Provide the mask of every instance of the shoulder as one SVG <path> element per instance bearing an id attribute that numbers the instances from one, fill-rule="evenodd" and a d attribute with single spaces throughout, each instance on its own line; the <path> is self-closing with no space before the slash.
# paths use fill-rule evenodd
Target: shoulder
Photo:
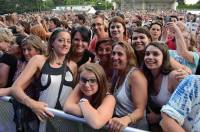
<path id="1" fill-rule="evenodd" d="M 30 59 L 28 63 L 28 65 L 35 66 L 37 66 L 42 67 L 47 58 L 43 55 L 36 55 Z"/>
<path id="2" fill-rule="evenodd" d="M 142 71 L 143 70 L 141 70 L 137 68 L 132 68 L 130 72 L 130 77 L 133 79 L 146 79 Z"/>
<path id="3" fill-rule="evenodd" d="M 114 102 L 116 102 L 115 97 L 111 94 L 107 94 L 103 100 L 103 102 L 108 102 L 108 101 L 116 103 Z"/>
<path id="4" fill-rule="evenodd" d="M 77 71 L 77 64 L 73 61 L 70 60 L 67 64 L 71 71 L 74 73 Z"/>

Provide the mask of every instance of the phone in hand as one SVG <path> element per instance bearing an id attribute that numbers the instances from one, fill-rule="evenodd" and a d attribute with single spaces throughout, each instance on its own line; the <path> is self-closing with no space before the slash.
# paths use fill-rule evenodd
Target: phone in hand
<path id="1" fill-rule="evenodd" d="M 171 17 L 170 16 L 166 16 L 164 20 L 165 22 L 166 25 L 167 23 L 172 22 Z"/>

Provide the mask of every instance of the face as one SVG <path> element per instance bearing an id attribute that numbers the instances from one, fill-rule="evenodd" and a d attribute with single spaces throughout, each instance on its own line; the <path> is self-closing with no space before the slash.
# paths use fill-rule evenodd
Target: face
<path id="1" fill-rule="evenodd" d="M 52 30 L 56 28 L 56 26 L 53 21 L 49 21 L 49 29 Z"/>
<path id="2" fill-rule="evenodd" d="M 126 61 L 128 61 L 125 49 L 121 46 L 119 45 L 115 45 L 113 49 L 111 57 L 113 65 L 113 68 L 117 70 L 122 70 L 122 71 L 126 69 L 127 65 L 128 62 Z"/>
<path id="3" fill-rule="evenodd" d="M 98 48 L 97 53 L 98 56 L 102 63 L 103 62 L 108 62 L 110 60 L 110 56 L 112 51 L 112 46 L 109 44 L 103 43 L 101 44 L 100 44 Z"/>
<path id="4" fill-rule="evenodd" d="M 146 66 L 149 70 L 156 70 L 161 68 L 163 61 L 163 55 L 160 49 L 156 47 L 151 45 L 150 47 L 149 45 L 145 52 L 144 61 L 144 62 Z"/>
<path id="5" fill-rule="evenodd" d="M 11 44 L 11 45 L 8 51 L 9 54 L 16 55 L 16 56 L 21 55 L 21 51 L 19 45 L 15 43 Z"/>
<path id="6" fill-rule="evenodd" d="M 96 17 L 98 18 L 95 18 L 92 25 L 94 29 L 95 33 L 97 33 L 99 36 L 103 31 L 104 33 L 105 26 L 102 18 L 100 17 Z"/>
<path id="7" fill-rule="evenodd" d="M 86 48 L 87 50 L 88 46 L 88 42 L 83 41 L 83 39 L 80 33 L 81 32 L 76 32 L 76 35 L 75 33 L 74 37 L 72 41 L 74 42 L 72 42 L 75 46 L 76 47 L 75 52 L 79 54 L 84 52 Z"/>
<path id="8" fill-rule="evenodd" d="M 39 51 L 38 51 L 32 46 L 28 44 L 26 46 L 25 44 L 22 48 L 22 51 L 26 61 L 28 61 L 34 56 L 39 54 Z"/>
<path id="9" fill-rule="evenodd" d="M 52 43 L 54 53 L 58 55 L 59 56 L 64 56 L 69 52 L 71 45 L 71 38 L 69 33 L 65 32 L 60 32 L 57 36 L 57 37 L 53 43 L 53 45 Z"/>
<path id="10" fill-rule="evenodd" d="M 152 25 L 152 27 L 150 28 L 150 32 L 152 39 L 154 39 L 158 40 L 161 35 L 161 29 L 160 25 L 156 24 Z"/>
<path id="11" fill-rule="evenodd" d="M 118 22 L 112 22 L 110 26 L 110 30 L 109 28 L 110 32 L 112 38 L 118 40 L 123 40 L 123 38 L 125 30 L 122 24 Z"/>
<path id="12" fill-rule="evenodd" d="M 177 22 L 177 19 L 173 17 L 171 17 L 171 21 L 175 23 Z"/>
<path id="13" fill-rule="evenodd" d="M 7 52 L 9 50 L 10 44 L 10 43 L 3 41 L 1 42 L 0 43 L 0 51 Z"/>
<path id="14" fill-rule="evenodd" d="M 85 70 L 81 72 L 80 75 L 79 84 L 81 85 L 80 89 L 81 91 L 85 96 L 89 97 L 95 94 L 98 90 L 98 84 L 97 79 L 94 73 L 90 71 Z"/>
<path id="15" fill-rule="evenodd" d="M 144 51 L 146 46 L 150 43 L 150 41 L 146 34 L 134 32 L 132 36 L 132 47 L 138 52 L 143 52 Z"/>
<path id="16" fill-rule="evenodd" d="M 178 16 L 178 20 L 184 22 L 185 22 L 185 17 L 183 16 Z"/>

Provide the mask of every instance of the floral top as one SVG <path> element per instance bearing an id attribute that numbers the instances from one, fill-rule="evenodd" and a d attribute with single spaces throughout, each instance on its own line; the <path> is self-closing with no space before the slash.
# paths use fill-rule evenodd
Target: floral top
<path id="1" fill-rule="evenodd" d="M 162 107 L 161 112 L 165 113 L 175 120 L 187 131 L 198 132 L 200 129 L 200 76 L 198 75 L 191 75 L 186 78 L 180 83 L 171 97 L 168 103 Z"/>

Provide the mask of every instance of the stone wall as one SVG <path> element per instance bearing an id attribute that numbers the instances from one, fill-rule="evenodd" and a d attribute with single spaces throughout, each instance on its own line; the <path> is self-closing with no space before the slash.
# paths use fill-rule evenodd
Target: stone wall
<path id="1" fill-rule="evenodd" d="M 159 9 L 175 9 L 175 4 L 176 0 L 121 0 L 121 8 L 122 10 L 127 9 L 156 9 L 154 8 Z"/>

